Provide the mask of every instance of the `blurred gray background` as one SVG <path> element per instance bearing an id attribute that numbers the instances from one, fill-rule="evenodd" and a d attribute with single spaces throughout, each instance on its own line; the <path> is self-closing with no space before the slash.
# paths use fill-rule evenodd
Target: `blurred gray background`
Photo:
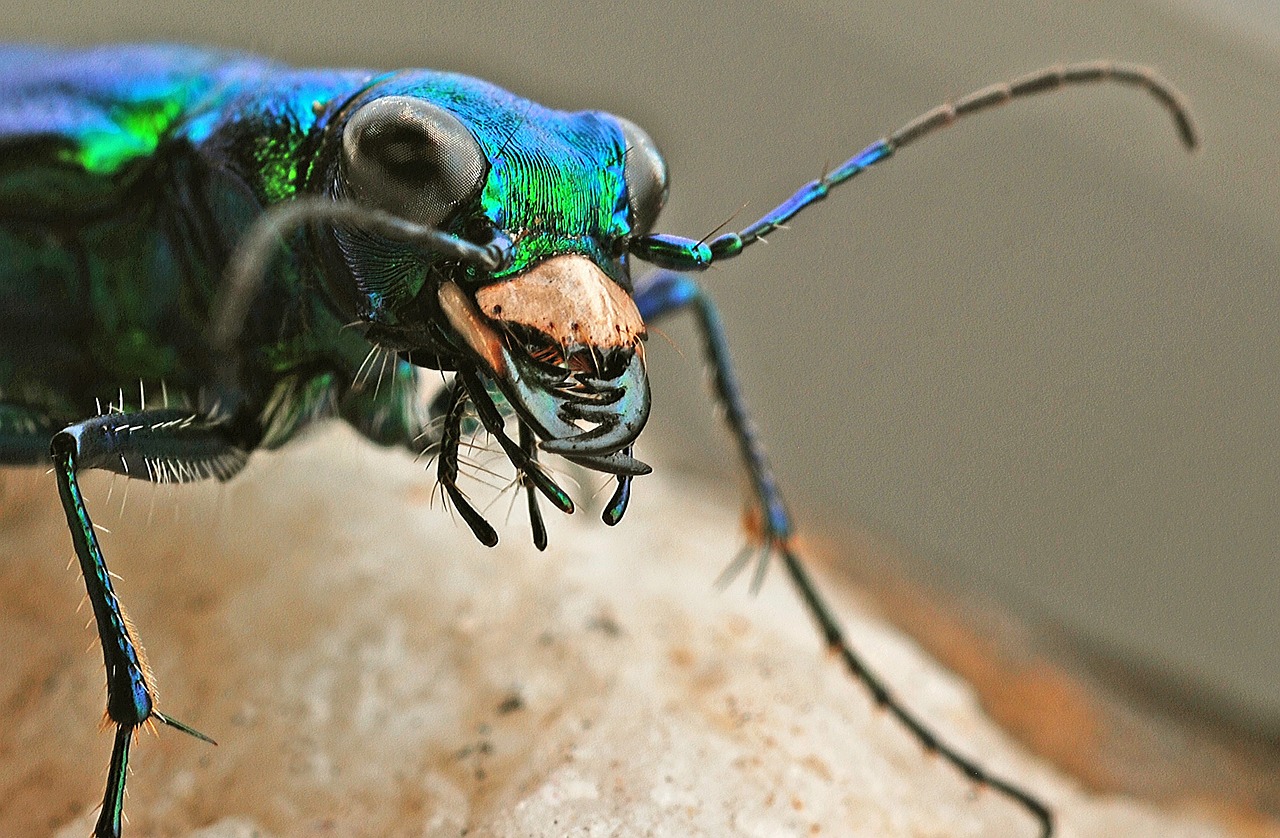
<path id="1" fill-rule="evenodd" d="M 929 574 L 991 591 L 1021 614 L 1058 624 L 1102 649 L 1216 697 L 1217 706 L 1263 731 L 1280 731 L 1280 560 L 1280 375 L 1280 12 L 1271 0 L 1091 3 L 921 0 L 733 4 L 629 3 L 238 2 L 38 3 L 7 3 L 2 30 L 8 39 L 68 42 L 165 39 L 236 46 L 315 65 L 430 66 L 480 75 L 552 106 L 612 110 L 644 125 L 667 155 L 674 181 L 664 231 L 700 237 L 731 215 L 746 224 L 800 185 L 921 111 L 978 87 L 1057 61 L 1110 57 L 1155 65 L 1190 96 L 1204 137 L 1202 153 L 1185 155 L 1162 108 L 1135 91 L 1111 87 L 1074 90 L 983 116 L 910 149 L 705 280 L 724 310 L 748 397 L 803 527 L 815 532 L 866 529 L 914 554 Z M 680 320 L 650 341 L 656 412 L 645 457 L 715 478 L 737 474 L 707 404 L 696 335 Z"/>

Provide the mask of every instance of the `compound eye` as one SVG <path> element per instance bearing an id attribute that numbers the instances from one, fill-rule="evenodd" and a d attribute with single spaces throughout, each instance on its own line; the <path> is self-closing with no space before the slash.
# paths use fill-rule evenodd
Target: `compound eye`
<path id="1" fill-rule="evenodd" d="M 420 98 L 405 96 L 386 96 L 363 105 L 352 116 L 343 130 L 341 176 L 345 193 L 352 198 L 422 225 L 437 226 L 464 202 L 477 193 L 488 171 L 488 161 L 476 139 L 457 117 L 446 110 Z"/>
<path id="2" fill-rule="evenodd" d="M 650 231 L 667 199 L 668 193 L 667 166 L 651 137 L 636 125 L 625 118 L 616 117 L 622 130 L 627 148 L 624 171 L 632 220 L 632 234 L 642 235 Z"/>

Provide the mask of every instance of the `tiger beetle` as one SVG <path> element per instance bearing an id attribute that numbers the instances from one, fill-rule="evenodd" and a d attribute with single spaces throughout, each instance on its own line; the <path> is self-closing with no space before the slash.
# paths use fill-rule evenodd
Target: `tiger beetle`
<path id="1" fill-rule="evenodd" d="M 80 472 L 95 468 L 160 483 L 232 478 L 256 450 L 278 448 L 320 418 L 340 417 L 377 444 L 438 451 L 437 476 L 453 506 L 481 542 L 493 546 L 498 534 L 458 488 L 460 440 L 468 423 L 487 430 L 512 464 L 526 492 L 535 545 L 547 546 L 539 498 L 568 514 L 575 504 L 538 459 L 551 454 L 617 479 L 603 521 L 616 525 L 628 505 L 632 480 L 651 471 L 632 451 L 651 409 L 644 350 L 647 323 L 679 311 L 695 314 L 714 375 L 714 390 L 752 486 L 761 526 L 751 546 L 726 571 L 731 578 L 757 555 L 756 586 L 771 557 L 778 558 L 827 644 L 850 674 L 922 744 L 976 783 L 994 788 L 1030 813 L 1044 837 L 1054 830 L 1046 804 L 948 746 L 899 702 L 857 656 L 796 552 L 791 519 L 744 404 L 716 307 L 691 275 L 734 257 L 855 176 L 958 119 L 1033 94 L 1111 81 L 1145 90 L 1169 111 L 1187 148 L 1197 141 L 1182 95 L 1147 68 L 1103 61 L 1049 67 L 936 107 L 855 155 L 738 232 L 697 240 L 652 231 L 668 194 L 666 166 L 650 137 L 631 121 L 605 113 L 552 111 L 478 79 L 436 71 L 298 70 L 252 56 L 172 46 L 114 46 L 80 51 L 14 45 L 0 50 L 0 449 L 0 465 L 51 462 L 101 642 L 114 742 L 96 837 L 119 837 L 130 746 L 140 728 L 159 722 L 206 740 L 206 736 L 156 709 L 151 675 L 113 587 L 79 483 Z M 373 356 L 392 366 L 388 386 L 361 387 L 362 369 Z M 418 398 L 425 369 L 454 373 L 434 402 Z M 637 260 L 661 269 L 632 280 Z"/>

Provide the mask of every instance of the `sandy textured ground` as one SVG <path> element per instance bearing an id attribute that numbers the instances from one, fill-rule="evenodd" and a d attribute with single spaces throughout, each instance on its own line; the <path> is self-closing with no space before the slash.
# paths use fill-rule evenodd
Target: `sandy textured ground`
<path id="1" fill-rule="evenodd" d="M 164 710 L 218 738 L 216 749 L 166 729 L 137 746 L 128 802 L 128 837 L 674 835 L 1033 836 L 1034 823 L 1001 796 L 976 789 L 920 748 L 826 657 L 780 573 L 753 599 L 739 586 L 718 594 L 711 583 L 741 543 L 735 515 L 720 503 L 658 475 L 641 479 L 628 520 L 611 531 L 590 511 L 551 521 L 551 548 L 541 555 L 529 547 L 521 498 L 495 550 L 485 550 L 431 500 L 431 481 L 403 455 L 373 449 L 337 429 L 279 455 L 261 456 L 229 487 L 133 487 L 121 516 L 122 480 L 107 501 L 107 481 L 95 482 L 89 502 L 109 529 L 103 545 L 158 676 Z M 51 476 L 8 473 L 0 524 L 0 628 L 12 652 L 0 675 L 0 835 L 81 837 L 90 827 L 105 774 L 109 737 L 96 729 L 103 697 L 100 657 L 75 608 L 82 594 Z M 853 597 L 832 594 L 855 642 L 923 717 L 994 771 L 1026 785 L 1056 807 L 1063 836 L 1215 836 L 1233 834 L 1189 812 L 1163 813 L 1135 801 L 1093 798 L 1022 751 L 982 717 L 969 689 L 926 659 L 909 640 L 865 617 Z M 504 496 L 489 510 L 500 522 L 510 501 Z"/>

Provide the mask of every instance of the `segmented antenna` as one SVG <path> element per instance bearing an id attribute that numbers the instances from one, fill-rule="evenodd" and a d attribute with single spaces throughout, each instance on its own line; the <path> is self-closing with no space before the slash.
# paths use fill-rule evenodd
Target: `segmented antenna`
<path id="1" fill-rule="evenodd" d="M 387 212 L 351 201 L 309 196 L 268 207 L 252 224 L 228 264 L 225 279 L 213 308 L 208 339 L 221 375 L 234 375 L 237 367 L 229 361 L 235 357 L 235 348 L 248 313 L 264 281 L 273 258 L 279 250 L 284 237 L 310 223 L 324 222 L 348 225 L 452 259 L 474 265 L 486 271 L 498 271 L 510 258 L 510 245 L 500 238 L 485 245 L 478 245 L 433 227 L 411 222 Z"/>
<path id="2" fill-rule="evenodd" d="M 791 197 L 739 232 L 723 234 L 708 242 L 663 234 L 642 236 L 630 241 L 629 251 L 638 258 L 661 267 L 684 271 L 699 271 L 734 256 L 759 239 L 773 232 L 807 207 L 826 198 L 831 190 L 917 141 L 963 118 L 1029 96 L 1081 85 L 1109 82 L 1137 87 L 1148 93 L 1169 111 L 1181 141 L 1188 150 L 1194 150 L 1199 142 L 1184 95 L 1149 68 L 1103 60 L 1046 67 L 1009 82 L 994 84 L 934 108 L 911 121 L 866 148 L 824 176 L 801 187 Z"/>

